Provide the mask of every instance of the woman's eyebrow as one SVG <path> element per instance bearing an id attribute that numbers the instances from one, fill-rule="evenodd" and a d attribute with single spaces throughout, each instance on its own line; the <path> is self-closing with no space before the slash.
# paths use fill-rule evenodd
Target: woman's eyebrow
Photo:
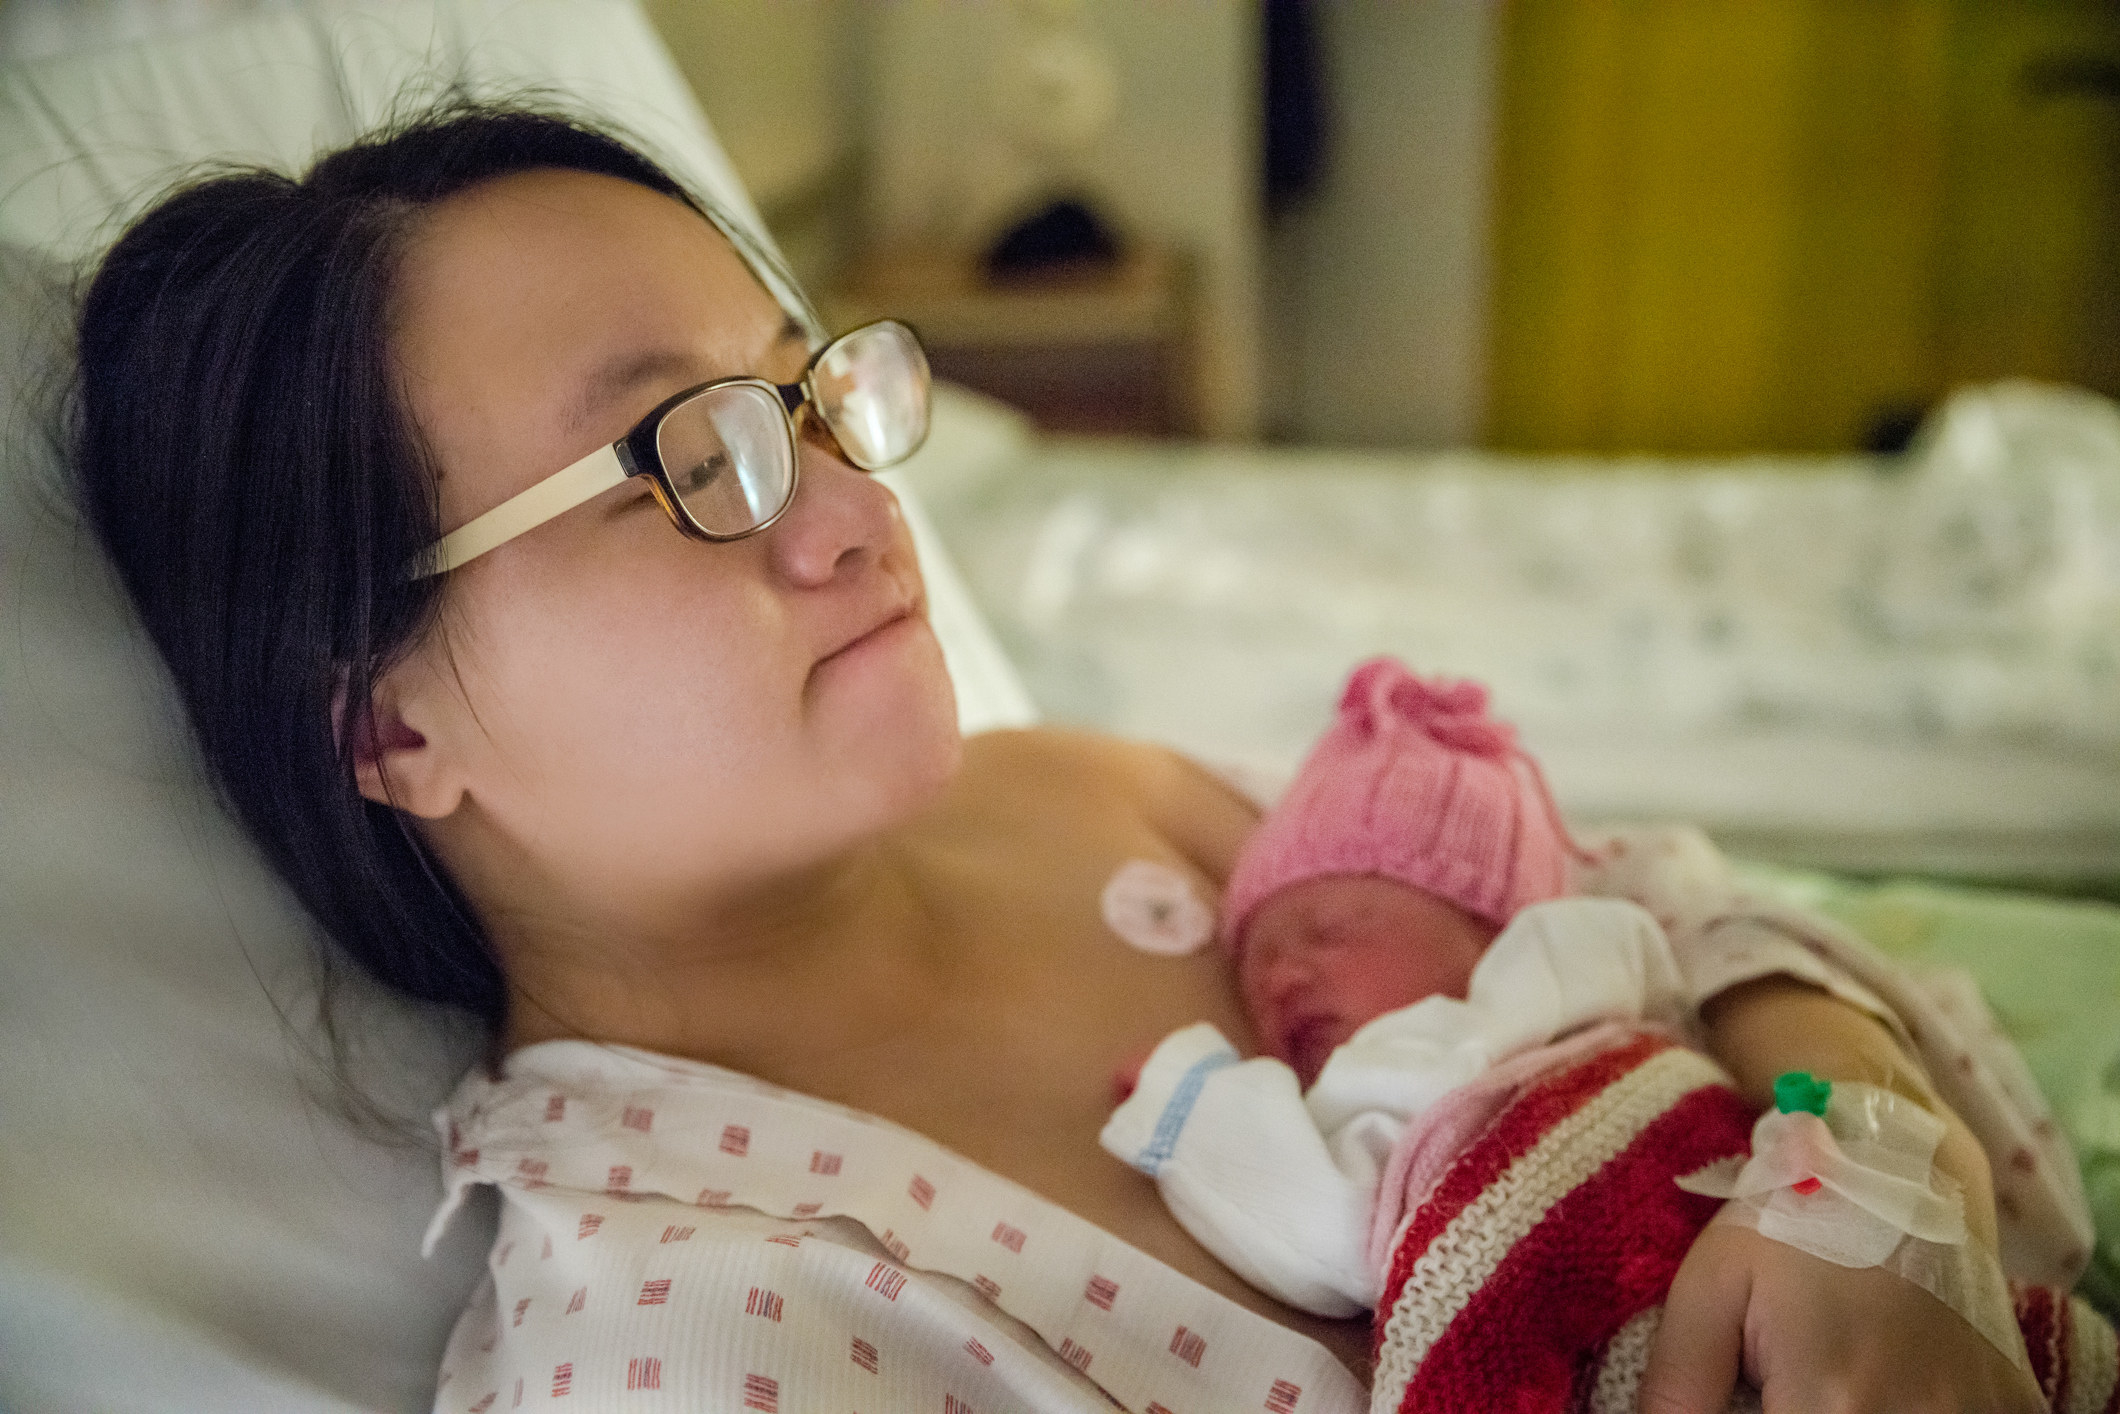
<path id="1" fill-rule="evenodd" d="M 698 368 L 693 356 L 675 349 L 652 349 L 624 354 L 599 366 L 584 380 L 580 392 L 565 415 L 563 425 L 568 432 L 575 431 L 611 401 L 629 393 L 645 383 L 673 375 L 689 375 Z M 808 331 L 792 316 L 785 317 L 769 352 L 776 353 L 790 343 L 808 344 Z"/>
<path id="2" fill-rule="evenodd" d="M 663 349 L 630 353 L 608 361 L 598 367 L 585 379 L 565 415 L 562 427 L 570 433 L 578 429 L 610 402 L 651 380 L 693 371 L 697 366 L 691 357 L 679 351 Z"/>

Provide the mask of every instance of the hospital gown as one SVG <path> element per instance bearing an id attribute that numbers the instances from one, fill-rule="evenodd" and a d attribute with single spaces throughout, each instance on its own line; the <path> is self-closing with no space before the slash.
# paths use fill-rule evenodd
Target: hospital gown
<path id="1" fill-rule="evenodd" d="M 446 1202 L 433 1223 L 437 1234 L 470 1187 L 490 1183 L 501 1190 L 501 1218 L 487 1276 L 450 1338 L 434 1408 L 453 1414 L 532 1408 L 717 1411 L 933 1411 L 942 1414 L 1128 1409 L 1176 1414 L 1230 1410 L 1334 1414 L 1366 1407 L 1360 1384 L 1318 1343 L 1243 1308 L 1050 1202 L 897 1125 L 717 1068 L 625 1048 L 557 1040 L 513 1053 L 497 1079 L 474 1072 L 439 1117 L 449 1140 Z"/>

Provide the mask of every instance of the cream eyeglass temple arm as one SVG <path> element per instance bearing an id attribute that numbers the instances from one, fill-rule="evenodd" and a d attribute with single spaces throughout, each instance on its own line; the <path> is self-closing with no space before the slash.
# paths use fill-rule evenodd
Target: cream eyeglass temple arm
<path id="1" fill-rule="evenodd" d="M 441 539 L 434 548 L 433 561 L 419 577 L 444 573 L 456 568 L 626 480 L 626 473 L 613 444 L 608 444 L 477 517 Z"/>

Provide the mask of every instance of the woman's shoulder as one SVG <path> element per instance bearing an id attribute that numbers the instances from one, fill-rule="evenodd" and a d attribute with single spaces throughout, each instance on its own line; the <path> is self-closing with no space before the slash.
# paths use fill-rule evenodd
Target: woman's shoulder
<path id="1" fill-rule="evenodd" d="M 1153 788 L 1161 775 L 1184 770 L 1201 770 L 1180 753 L 1162 746 L 1087 730 L 1047 726 L 987 731 L 965 739 L 967 771 L 1044 776 L 1057 769 L 1079 777 L 1081 784 L 1125 791 Z"/>
<path id="2" fill-rule="evenodd" d="M 1217 880 L 1225 878 L 1240 844 L 1258 822 L 1258 808 L 1237 790 L 1184 754 L 1163 746 L 1079 730 L 1043 727 L 990 732 L 968 739 L 959 793 L 966 809 L 1006 811 L 1015 818 L 1109 826 L 1127 818 L 1148 826 Z"/>

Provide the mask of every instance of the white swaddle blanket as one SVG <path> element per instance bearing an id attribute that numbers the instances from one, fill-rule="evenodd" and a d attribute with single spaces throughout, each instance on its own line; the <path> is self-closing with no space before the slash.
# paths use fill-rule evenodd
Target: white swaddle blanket
<path id="1" fill-rule="evenodd" d="M 1466 999 L 1432 996 L 1373 1019 L 1333 1053 L 1307 1094 L 1288 1065 L 1270 1058 L 1241 1059 L 1215 1028 L 1202 1022 L 1167 1037 L 1146 1062 L 1134 1093 L 1115 1111 L 1100 1137 L 1106 1150 L 1156 1179 L 1168 1206 L 1188 1232 L 1245 1279 L 1285 1303 L 1329 1317 L 1351 1317 L 1374 1309 L 1383 1281 L 1371 1238 L 1378 1191 L 1394 1149 L 1435 1104 L 1509 1058 L 1601 1021 L 1647 1022 L 1681 1030 L 1690 1011 L 1684 983 L 1661 928 L 1640 906 L 1617 899 L 1570 898 L 1529 906 L 1494 940 L 1473 970 Z"/>

